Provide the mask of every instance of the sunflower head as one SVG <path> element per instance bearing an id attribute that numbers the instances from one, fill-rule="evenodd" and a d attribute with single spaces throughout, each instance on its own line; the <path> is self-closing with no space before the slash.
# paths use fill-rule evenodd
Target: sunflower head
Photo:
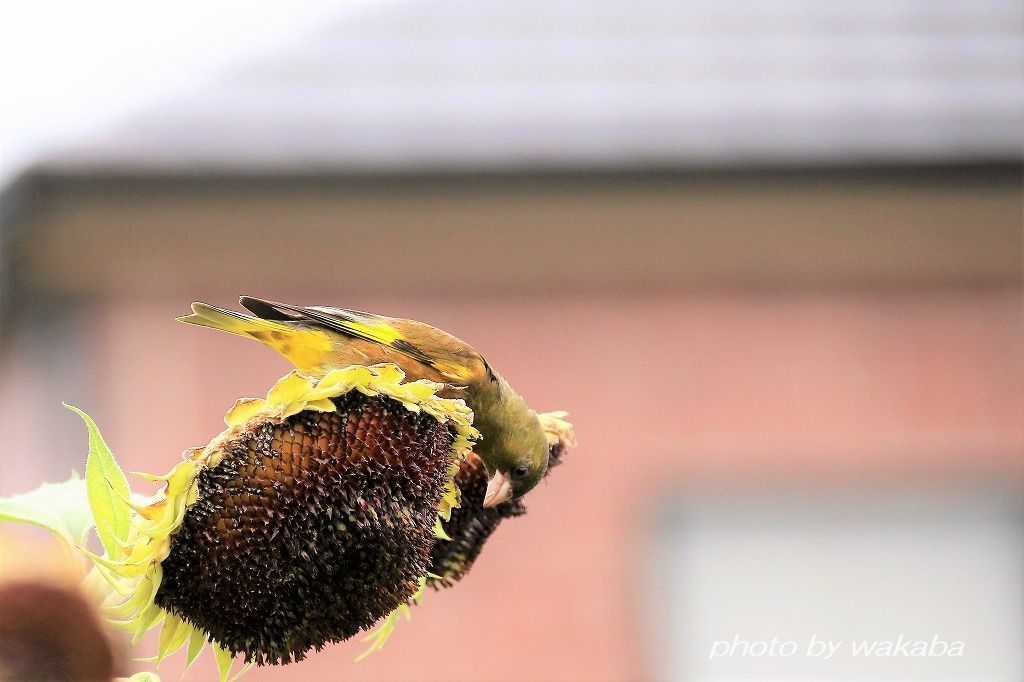
<path id="1" fill-rule="evenodd" d="M 97 558 L 98 568 L 126 598 L 112 608 L 137 635 L 162 621 L 161 657 L 190 640 L 212 639 L 221 658 L 241 654 L 252 663 L 283 663 L 300 659 L 310 650 L 354 635 L 409 600 L 423 584 L 439 525 L 460 502 L 454 477 L 477 434 L 470 424 L 472 414 L 461 401 L 439 398 L 442 385 L 424 381 L 403 383 L 404 374 L 392 364 L 335 370 L 318 380 L 294 371 L 278 382 L 265 399 L 239 401 L 225 417 L 229 427 L 204 448 L 191 451 L 187 459 L 166 476 L 153 479 L 166 483 L 163 493 L 146 505 L 134 505 L 133 523 L 120 555 Z"/>
<path id="2" fill-rule="evenodd" d="M 171 541 L 169 556 L 162 562 L 163 579 L 156 597 L 157 605 L 187 618 L 233 652 L 256 653 L 265 661 L 279 662 L 301 658 L 306 650 L 351 636 L 379 619 L 412 596 L 426 570 L 440 498 L 444 491 L 455 437 L 448 427 L 425 413 L 413 414 L 388 398 L 355 392 L 333 399 L 333 411 L 302 411 L 281 421 L 255 420 L 224 444 L 219 462 L 198 472 L 197 497 Z"/>

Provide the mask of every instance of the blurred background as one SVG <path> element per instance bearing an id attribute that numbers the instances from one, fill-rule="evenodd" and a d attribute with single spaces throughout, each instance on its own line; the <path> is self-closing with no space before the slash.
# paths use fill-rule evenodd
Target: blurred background
<path id="1" fill-rule="evenodd" d="M 1024 141 L 1024 10 L 1017 0 L 717 1 L 476 1 L 298 2 L 285 7 L 187 1 L 156 9 L 106 0 L 76 8 L 46 1 L 2 10 L 4 109 L 0 122 L 0 405 L 0 496 L 26 490 L 84 466 L 86 433 L 61 400 L 89 410 L 126 469 L 162 472 L 222 428 L 221 414 L 240 395 L 261 395 L 288 367 L 260 345 L 174 322 L 194 299 L 232 307 L 238 294 L 367 310 L 431 322 L 476 345 L 538 410 L 568 409 L 581 445 L 528 500 L 530 515 L 503 524 L 468 577 L 451 590 L 431 595 L 380 653 L 356 665 L 359 642 L 332 646 L 297 665 L 249 673 L 255 680 L 1021 679 L 1024 562 L 1024 309 L 1022 305 L 1022 145 Z M 856 656 L 851 641 L 962 641 L 961 656 Z M 811 638 L 844 642 L 831 659 L 807 654 Z M 772 639 L 796 642 L 792 655 L 756 655 Z"/>

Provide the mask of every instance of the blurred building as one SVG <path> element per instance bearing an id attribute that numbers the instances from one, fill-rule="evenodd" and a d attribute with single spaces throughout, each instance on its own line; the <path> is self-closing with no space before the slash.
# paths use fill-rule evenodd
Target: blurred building
<path id="1" fill-rule="evenodd" d="M 631 680 L 839 674 L 1019 679 L 1024 431 L 1021 175 L 1023 102 L 1020 3 L 996 1 L 824 3 L 792 0 L 769 3 L 398 2 L 367 5 L 284 52 L 266 56 L 41 162 L 3 195 L 3 334 L 0 427 L 6 438 L 0 494 L 23 490 L 83 464 L 85 435 L 61 399 L 89 410 L 128 470 L 168 470 L 182 448 L 207 441 L 235 397 L 261 394 L 287 367 L 255 344 L 174 323 L 194 299 L 229 306 L 238 294 L 357 308 L 429 321 L 475 343 L 538 409 L 569 409 L 581 446 L 530 499 L 531 515 L 503 526 L 468 579 L 402 624 L 383 653 L 353 667 L 357 644 L 335 646 L 288 670 L 253 673 L 253 679 Z M 915 661 L 847 657 L 833 667 L 807 657 L 710 656 L 719 640 L 806 640 L 809 636 L 967 640 L 964 658 Z"/>

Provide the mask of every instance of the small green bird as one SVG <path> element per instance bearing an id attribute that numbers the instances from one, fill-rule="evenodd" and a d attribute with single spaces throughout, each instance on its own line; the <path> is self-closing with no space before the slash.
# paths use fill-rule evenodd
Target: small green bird
<path id="1" fill-rule="evenodd" d="M 457 392 L 474 412 L 474 425 L 483 436 L 474 449 L 485 465 L 489 481 L 482 506 L 489 508 L 529 492 L 543 477 L 548 469 L 549 445 L 538 416 L 474 348 L 449 333 L 420 322 L 331 307 L 300 307 L 244 296 L 239 301 L 253 316 L 197 302 L 192 304 L 192 314 L 178 318 L 182 322 L 213 328 L 258 340 L 280 353 L 301 371 L 316 376 L 354 364 L 394 363 L 403 369 L 410 380 L 426 379 L 464 388 Z"/>

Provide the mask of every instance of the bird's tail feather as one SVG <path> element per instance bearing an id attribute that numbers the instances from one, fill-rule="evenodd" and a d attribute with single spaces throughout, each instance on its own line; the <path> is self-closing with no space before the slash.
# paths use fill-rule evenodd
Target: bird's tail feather
<path id="1" fill-rule="evenodd" d="M 192 314 L 176 318 L 181 322 L 215 329 L 257 340 L 272 348 L 284 356 L 302 371 L 314 371 L 320 368 L 325 355 L 333 349 L 330 339 L 322 332 L 277 321 L 264 319 L 195 301 L 192 305 Z"/>
<path id="2" fill-rule="evenodd" d="M 292 331 L 285 325 L 250 316 L 232 310 L 221 308 L 200 302 L 192 303 L 192 314 L 176 318 L 181 322 L 220 330 L 244 336 L 252 336 L 256 333 L 256 338 L 267 332 L 276 331 L 282 333 Z"/>

